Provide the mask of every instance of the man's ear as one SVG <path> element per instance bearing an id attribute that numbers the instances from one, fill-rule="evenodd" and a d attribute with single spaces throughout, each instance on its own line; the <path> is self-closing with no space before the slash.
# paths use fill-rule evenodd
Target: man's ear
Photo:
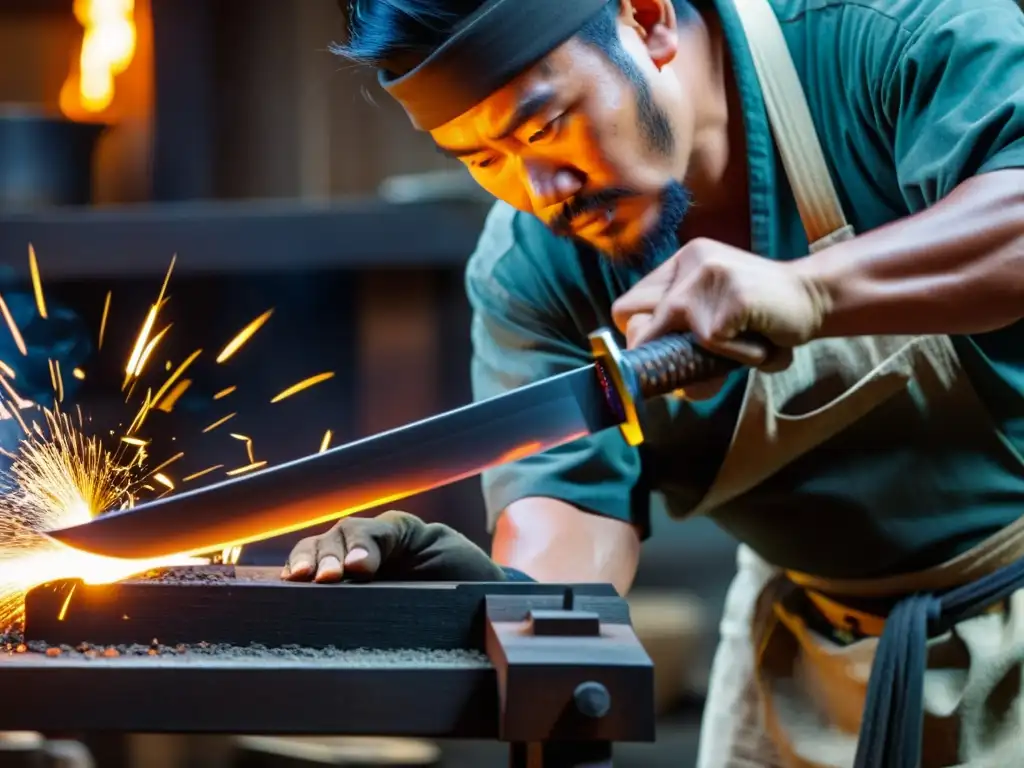
<path id="1" fill-rule="evenodd" d="M 634 29 L 647 48 L 652 60 L 659 70 L 671 62 L 678 52 L 679 40 L 676 14 L 671 0 L 620 0 L 620 21 Z"/>

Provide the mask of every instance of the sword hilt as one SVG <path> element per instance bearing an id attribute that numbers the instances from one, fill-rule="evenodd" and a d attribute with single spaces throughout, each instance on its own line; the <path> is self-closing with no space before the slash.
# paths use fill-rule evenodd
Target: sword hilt
<path id="1" fill-rule="evenodd" d="M 700 347 L 691 334 L 673 334 L 652 341 L 642 346 L 622 353 L 624 363 L 636 377 L 639 394 L 645 399 L 667 394 L 694 384 L 718 378 L 738 368 L 741 364 L 734 360 L 710 352 Z"/>
<path id="2" fill-rule="evenodd" d="M 739 362 L 711 352 L 699 346 L 691 333 L 669 334 L 631 350 L 622 350 L 609 329 L 601 329 L 589 335 L 593 353 L 601 372 L 613 391 L 623 419 L 620 428 L 629 445 L 638 445 L 644 441 L 639 415 L 644 400 L 672 393 L 692 385 L 721 377 L 742 366 Z"/>

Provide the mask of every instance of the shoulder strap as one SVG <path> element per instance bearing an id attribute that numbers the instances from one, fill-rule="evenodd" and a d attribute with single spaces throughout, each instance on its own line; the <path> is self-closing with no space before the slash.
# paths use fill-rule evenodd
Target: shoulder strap
<path id="1" fill-rule="evenodd" d="M 802 86 L 776 15 L 768 0 L 732 0 L 744 29 L 762 91 L 768 116 L 812 252 L 853 237 L 854 231 L 847 221 L 827 167 Z"/>

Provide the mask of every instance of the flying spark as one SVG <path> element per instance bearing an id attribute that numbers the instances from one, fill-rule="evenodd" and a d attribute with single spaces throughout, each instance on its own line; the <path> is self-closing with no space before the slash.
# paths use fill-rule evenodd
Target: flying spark
<path id="1" fill-rule="evenodd" d="M 326 372 L 312 376 L 297 383 L 289 387 L 271 399 L 270 403 L 276 403 L 281 401 L 315 385 L 333 378 L 335 374 L 332 372 Z"/>
<path id="2" fill-rule="evenodd" d="M 31 279 L 33 287 L 35 299 L 40 316 L 44 319 L 48 318 L 47 310 L 42 288 L 42 284 L 35 251 L 31 243 L 28 247 Z"/>
<path id="3" fill-rule="evenodd" d="M 9 471 L 0 477 L 0 631 L 21 619 L 25 593 L 34 586 L 59 579 L 78 578 L 89 584 L 108 583 L 157 567 L 215 562 L 235 563 L 243 550 L 236 545 L 202 558 L 177 555 L 157 560 L 135 560 L 103 557 L 71 548 L 45 535 L 47 531 L 83 524 L 106 512 L 131 508 L 141 501 L 171 493 L 188 483 L 220 470 L 229 478 L 262 468 L 269 463 L 256 457 L 251 437 L 235 432 L 232 436 L 244 443 L 248 463 L 229 470 L 219 463 L 175 480 L 170 469 L 186 454 L 181 451 L 161 461 L 151 462 L 152 440 L 142 432 L 148 415 L 155 409 L 169 414 L 193 381 L 183 376 L 202 353 L 202 348 L 191 353 L 156 387 L 141 382 L 157 349 L 166 339 L 173 324 L 161 321 L 160 314 L 169 301 L 167 289 L 175 261 L 173 257 L 155 301 L 149 306 L 123 369 L 126 402 L 132 402 L 137 387 L 142 401 L 127 428 L 94 430 L 76 406 L 76 418 L 63 410 L 64 382 L 59 360 L 48 361 L 55 401 L 50 409 L 21 398 L 13 384 L 16 370 L 0 360 L 0 418 L 13 418 L 24 433 L 15 451 L 0 450 L 12 462 Z M 274 310 L 268 310 L 247 324 L 223 347 L 215 362 L 223 363 L 237 353 L 267 321 Z M 37 310 L 44 320 L 48 318 L 36 250 L 29 245 L 29 268 Z M 0 295 L 0 313 L 21 355 L 28 355 L 25 342 L 4 299 Z M 105 293 L 97 345 L 102 350 L 111 315 L 112 292 Z M 335 375 L 325 372 L 292 386 L 273 399 L 274 403 Z M 238 415 L 232 412 L 202 430 L 207 433 Z M 221 399 L 237 389 L 234 385 L 217 392 L 213 399 Z M 72 376 L 79 381 L 86 377 L 82 368 L 72 368 Z M 73 603 L 73 590 L 61 609 L 62 617 Z M 32 408 L 35 413 L 27 422 L 20 411 Z"/>
<path id="4" fill-rule="evenodd" d="M 265 312 L 245 326 L 236 336 L 227 343 L 221 352 L 216 358 L 216 362 L 220 364 L 225 362 L 239 350 L 269 319 L 273 312 L 273 308 Z"/>
<path id="5" fill-rule="evenodd" d="M 31 431 L 20 445 L 4 483 L 4 494 L 0 499 L 0 629 L 9 626 L 21 618 L 25 592 L 39 584 L 66 578 L 81 578 L 88 583 L 108 583 L 154 567 L 204 563 L 205 559 L 177 556 L 155 560 L 133 560 L 98 556 L 71 548 L 45 536 L 46 531 L 87 522 L 104 511 L 131 507 L 141 491 L 142 479 L 132 468 L 133 452 L 126 448 L 109 450 L 96 435 L 86 436 L 68 413 L 43 408 L 41 412 L 45 426 Z"/>
<path id="6" fill-rule="evenodd" d="M 16 346 L 23 356 L 27 356 L 27 349 L 24 340 L 2 295 L 0 295 L 0 313 L 6 323 L 14 341 Z"/>

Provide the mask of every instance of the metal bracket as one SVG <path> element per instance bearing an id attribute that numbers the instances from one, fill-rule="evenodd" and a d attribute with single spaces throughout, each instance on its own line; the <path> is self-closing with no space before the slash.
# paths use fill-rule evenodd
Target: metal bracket
<path id="1" fill-rule="evenodd" d="M 617 741 L 654 741 L 654 666 L 617 604 L 622 598 L 577 598 L 570 588 L 560 600 L 557 596 L 531 597 L 495 594 L 486 597 L 486 650 L 498 674 L 499 739 L 531 747 L 522 749 L 524 767 L 543 768 L 610 765 L 610 745 Z M 607 750 L 607 761 L 594 760 Z M 561 752 L 556 761 L 553 750 Z"/>

